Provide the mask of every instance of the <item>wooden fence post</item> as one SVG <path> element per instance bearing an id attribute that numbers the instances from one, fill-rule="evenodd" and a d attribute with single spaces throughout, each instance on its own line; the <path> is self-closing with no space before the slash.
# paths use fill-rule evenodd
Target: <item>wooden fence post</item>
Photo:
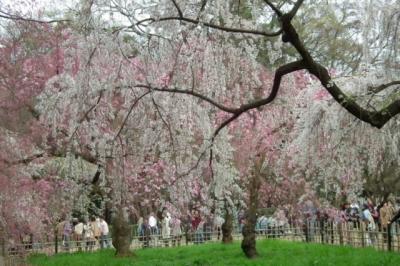
<path id="1" fill-rule="evenodd" d="M 391 243 L 392 241 L 391 228 L 392 224 L 390 222 L 387 227 L 387 237 L 388 251 L 391 251 L 392 250 L 391 245 L 392 247 Z"/>
<path id="2" fill-rule="evenodd" d="M 344 239 L 343 235 L 343 231 L 344 223 L 340 222 L 338 223 L 339 237 L 339 244 L 342 245 L 343 245 L 344 241 L 342 240 Z"/>
<path id="3" fill-rule="evenodd" d="M 6 252 L 5 243 L 5 234 L 1 229 L 0 231 L 1 234 L 0 239 L 0 250 L 1 248 L 0 253 L 1 251 L 0 255 L 3 257 L 5 257 L 6 253 L 5 250 Z"/>
<path id="4" fill-rule="evenodd" d="M 55 236 L 54 238 L 55 242 L 55 247 L 54 245 L 55 250 L 55 254 L 59 253 L 58 252 L 58 230 L 56 229 L 54 230 Z"/>
<path id="5" fill-rule="evenodd" d="M 1 248 L 0 253 L 0 265 L 5 265 L 6 250 L 5 243 L 5 233 L 1 228 L 0 230 L 0 250 Z"/>
<path id="6" fill-rule="evenodd" d="M 360 222 L 360 227 L 361 239 L 361 243 L 362 247 L 365 247 L 365 238 L 364 227 L 364 223 L 362 222 Z"/>

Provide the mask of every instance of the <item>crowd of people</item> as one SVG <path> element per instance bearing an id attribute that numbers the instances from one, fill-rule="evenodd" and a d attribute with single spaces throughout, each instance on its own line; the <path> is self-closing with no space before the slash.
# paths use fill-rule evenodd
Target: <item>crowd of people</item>
<path id="1" fill-rule="evenodd" d="M 75 245 L 78 250 L 85 248 L 86 251 L 91 250 L 96 246 L 97 242 L 101 248 L 106 248 L 110 246 L 109 235 L 109 228 L 107 222 L 103 218 L 97 217 L 92 217 L 89 219 L 77 219 L 79 218 L 66 219 L 58 224 L 56 229 L 58 233 L 62 240 L 62 245 L 64 249 L 68 250 L 74 246 L 71 245 Z"/>
<path id="2" fill-rule="evenodd" d="M 363 223 L 368 231 L 366 239 L 368 245 L 374 245 L 377 239 L 375 232 L 378 231 L 386 232 L 390 229 L 392 236 L 395 232 L 395 226 L 392 226 L 393 223 L 397 221 L 400 216 L 400 212 L 399 208 L 396 208 L 390 200 L 385 200 L 379 205 L 374 205 L 372 200 L 368 199 L 364 204 L 359 204 L 355 203 L 351 204 L 346 204 L 343 206 L 341 214 L 342 221 L 346 222 L 350 222 L 353 227 L 359 227 Z M 387 234 L 383 234 L 384 236 L 384 241 L 387 241 Z"/>
<path id="3" fill-rule="evenodd" d="M 362 221 L 366 225 L 367 229 L 374 230 L 378 229 L 381 230 L 387 230 L 389 226 L 398 219 L 400 215 L 399 208 L 396 208 L 390 200 L 383 201 L 380 205 L 373 204 L 372 200 L 368 199 L 364 204 L 353 203 L 351 204 L 347 203 L 343 205 L 341 213 L 341 220 L 344 222 L 351 222 L 355 225 L 359 225 Z"/>
<path id="4" fill-rule="evenodd" d="M 315 207 L 305 207 L 302 218 L 297 220 L 290 216 L 282 209 L 275 210 L 271 213 L 265 212 L 260 212 L 258 216 L 255 231 L 258 234 L 270 235 L 273 237 L 285 234 L 288 227 L 301 227 L 307 241 L 311 241 L 312 236 L 318 230 L 323 230 L 329 224 L 338 228 L 339 224 L 348 226 L 352 229 L 364 226 L 367 233 L 366 241 L 368 245 L 373 245 L 375 240 L 372 232 L 378 230 L 383 232 L 387 231 L 389 226 L 400 217 L 400 212 L 394 206 L 391 201 L 386 201 L 377 206 L 370 199 L 366 199 L 363 204 L 357 203 L 345 203 L 340 210 L 331 208 L 329 210 Z M 156 213 L 151 212 L 148 216 L 139 218 L 137 230 L 138 239 L 143 243 L 143 247 L 150 247 L 152 239 L 161 240 L 167 247 L 169 244 L 176 245 L 180 245 L 183 237 L 187 241 L 191 241 L 195 244 L 203 243 L 205 241 L 211 239 L 211 235 L 215 235 L 219 240 L 221 235 L 221 230 L 224 219 L 220 216 L 216 216 L 212 218 L 206 216 L 202 216 L 200 211 L 196 209 L 192 210 L 190 215 L 185 219 L 173 218 L 166 208 L 161 209 L 163 210 Z M 237 228 L 236 233 L 241 233 L 245 220 L 243 212 L 239 212 L 235 215 Z M 392 231 L 396 228 L 392 226 Z"/>
<path id="5" fill-rule="evenodd" d="M 200 212 L 195 209 L 184 223 L 177 217 L 172 218 L 166 207 L 156 214 L 152 212 L 148 216 L 139 218 L 137 230 L 138 239 L 143 243 L 143 247 L 149 247 L 151 239 L 161 239 L 167 247 L 170 243 L 174 246 L 180 246 L 181 244 L 182 236 L 185 234 L 187 241 L 192 240 L 196 244 L 203 243 L 208 237 L 206 232 L 204 232 L 204 226 L 206 225 L 207 221 L 201 217 Z"/>

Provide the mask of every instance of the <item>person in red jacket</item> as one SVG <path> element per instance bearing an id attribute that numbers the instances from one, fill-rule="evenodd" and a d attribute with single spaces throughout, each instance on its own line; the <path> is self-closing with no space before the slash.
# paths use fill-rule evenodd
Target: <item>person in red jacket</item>
<path id="1" fill-rule="evenodd" d="M 192 226 L 192 230 L 194 233 L 194 243 L 196 244 L 203 243 L 203 224 L 202 220 L 200 216 L 200 212 L 198 210 L 194 210 L 192 214 L 192 218 L 191 222 Z"/>

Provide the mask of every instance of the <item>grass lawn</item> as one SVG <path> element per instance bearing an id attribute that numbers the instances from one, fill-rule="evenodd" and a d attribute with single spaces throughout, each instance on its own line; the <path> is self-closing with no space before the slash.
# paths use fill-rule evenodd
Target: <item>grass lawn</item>
<path id="1" fill-rule="evenodd" d="M 196 246 L 185 246 L 177 248 L 153 248 L 135 251 L 136 256 L 131 258 L 114 258 L 114 250 L 106 250 L 89 253 L 61 254 L 50 257 L 43 255 L 35 255 L 30 258 L 31 265 L 45 266 L 49 265 L 60 266 L 66 265 L 81 266 L 95 266 L 99 265 L 106 266 L 126 266 L 130 265 L 141 266 L 175 266 L 180 265 L 184 266 L 227 265 L 269 265 L 273 266 L 286 265 L 290 266 L 321 265 L 325 266 L 330 265 L 335 266 L 344 265 L 348 266 L 355 265 L 365 266 L 370 265 L 376 266 L 387 265 L 400 265 L 400 254 L 396 253 L 381 252 L 370 248 L 358 249 L 348 247 L 344 247 L 273 240 L 262 240 L 257 243 L 258 246 L 259 258 L 253 260 L 249 260 L 243 255 L 238 242 L 228 245 L 224 245 L 219 243 L 207 244 Z"/>

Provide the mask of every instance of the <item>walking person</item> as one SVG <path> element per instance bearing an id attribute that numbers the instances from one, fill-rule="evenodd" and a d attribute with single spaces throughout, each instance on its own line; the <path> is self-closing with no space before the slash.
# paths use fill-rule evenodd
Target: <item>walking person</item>
<path id="1" fill-rule="evenodd" d="M 104 248 L 108 248 L 109 246 L 109 241 L 108 237 L 109 233 L 109 228 L 107 222 L 103 219 L 105 218 L 100 218 L 100 244 L 102 249 Z"/>
<path id="2" fill-rule="evenodd" d="M 203 223 L 198 210 L 194 210 L 193 213 L 191 224 L 192 226 L 192 230 L 194 233 L 194 242 L 195 244 L 199 244 L 204 242 L 203 233 L 203 227 L 204 221 Z"/>
<path id="3" fill-rule="evenodd" d="M 72 231 L 72 225 L 68 218 L 66 219 L 63 225 L 63 234 L 62 243 L 64 248 L 68 251 L 69 251 L 70 247 L 70 243 Z"/>
<path id="4" fill-rule="evenodd" d="M 376 227 L 374 219 L 369 209 L 369 208 L 368 204 L 364 204 L 362 214 L 362 219 L 365 223 L 367 227 L 366 237 L 366 241 L 367 245 L 374 245 L 375 243 L 375 231 Z"/>
<path id="5" fill-rule="evenodd" d="M 387 233 L 388 227 L 392 218 L 394 213 L 394 209 L 391 206 L 389 201 L 387 201 L 383 203 L 383 205 L 380 210 L 380 215 L 379 215 L 381 226 L 383 233 L 383 239 L 384 243 L 387 243 Z"/>
<path id="6" fill-rule="evenodd" d="M 151 233 L 153 235 L 157 235 L 158 233 L 157 220 L 155 216 L 154 217 L 154 213 L 151 213 L 148 220 L 148 223 L 150 227 Z"/>
<path id="7" fill-rule="evenodd" d="M 150 247 L 150 243 L 151 237 L 150 238 L 151 232 L 151 231 L 150 227 L 148 223 L 148 219 L 143 219 L 143 221 L 138 228 L 139 241 L 141 241 L 144 249 L 145 248 Z"/>
<path id="8" fill-rule="evenodd" d="M 101 245 L 100 236 L 101 238 L 100 226 L 100 222 L 99 218 L 93 217 L 91 217 L 91 221 L 90 222 L 93 233 L 93 238 L 94 244 L 93 242 L 93 247 L 97 244 L 95 243 L 100 243 Z"/>
<path id="9" fill-rule="evenodd" d="M 91 222 L 86 222 L 84 225 L 84 241 L 86 245 L 85 248 L 86 251 L 92 251 L 94 246 L 95 241 L 94 234 Z"/>
<path id="10" fill-rule="evenodd" d="M 81 251 L 82 249 L 83 231 L 84 229 L 84 224 L 76 218 L 75 217 L 74 233 L 74 240 L 76 245 L 78 249 L 78 251 Z"/>
<path id="11" fill-rule="evenodd" d="M 164 242 L 165 246 L 166 246 L 170 245 L 168 243 L 170 236 L 171 232 L 170 223 L 171 217 L 169 213 L 165 207 L 164 207 L 162 211 L 161 231 L 161 236 Z"/>
<path id="12" fill-rule="evenodd" d="M 175 246 L 180 246 L 181 242 L 182 235 L 181 220 L 177 218 L 174 218 L 172 221 L 171 235 L 172 237 L 172 245 Z"/>

